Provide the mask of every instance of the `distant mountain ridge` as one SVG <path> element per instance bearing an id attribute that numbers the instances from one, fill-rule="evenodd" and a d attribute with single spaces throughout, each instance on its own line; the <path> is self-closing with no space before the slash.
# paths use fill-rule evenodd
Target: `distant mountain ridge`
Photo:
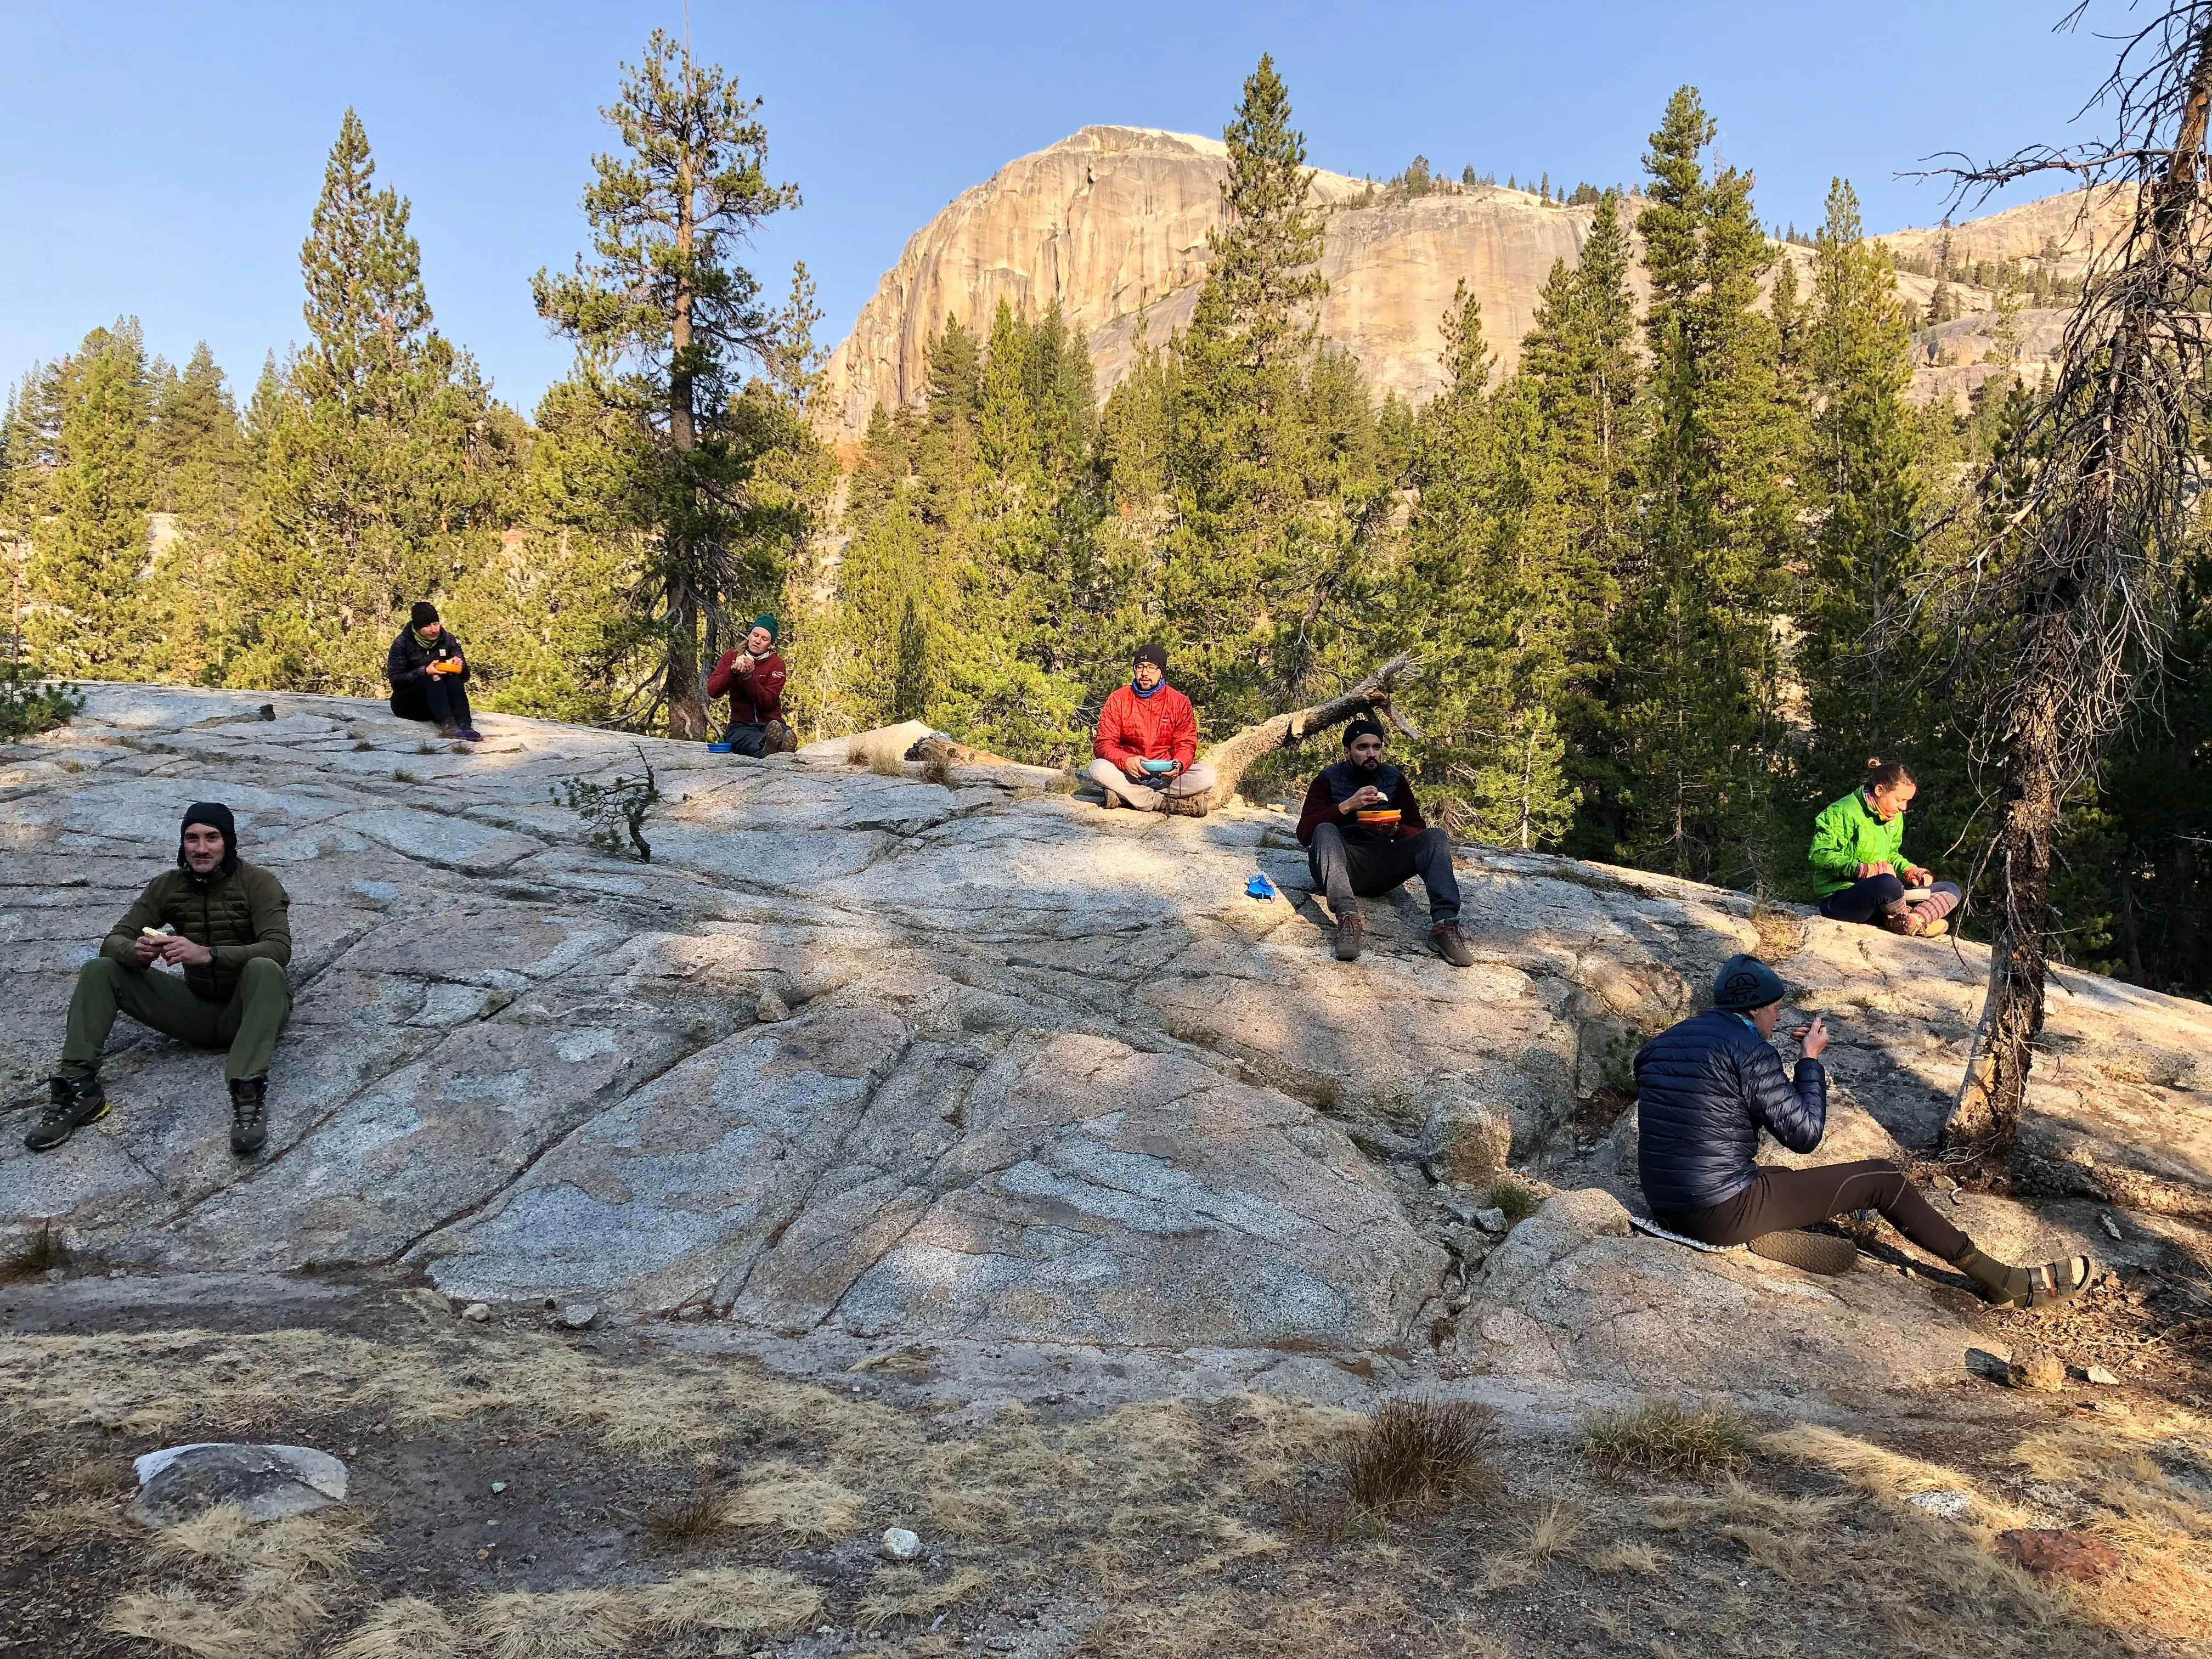
<path id="1" fill-rule="evenodd" d="M 918 401 L 925 389 L 926 341 L 951 314 L 982 332 L 1002 298 L 1027 315 L 1041 314 L 1054 300 L 1090 342 L 1102 396 L 1129 372 L 1140 336 L 1159 343 L 1188 322 L 1206 268 L 1206 232 L 1219 222 L 1227 149 L 1218 139 L 1139 127 L 1093 125 L 1042 150 L 1018 158 L 961 194 L 915 233 L 829 361 L 819 410 L 825 436 L 848 444 L 860 438 L 873 408 Z M 1319 319 L 1323 333 L 1358 359 L 1372 387 L 1419 402 L 1443 386 L 1437 323 L 1462 277 L 1482 303 L 1486 338 L 1510 374 L 1554 259 L 1577 260 L 1595 211 L 1498 185 L 1443 184 L 1413 196 L 1324 169 L 1315 172 L 1313 199 L 1327 218 L 1322 270 L 1331 286 Z M 2079 275 L 2093 234 L 2103 234 L 2111 213 L 2084 217 L 2075 198 L 2034 203 L 1948 228 L 1899 230 L 1881 238 L 1914 262 L 1930 258 L 1948 237 L 1954 260 L 2039 258 L 2063 275 Z M 1918 396 L 1960 396 L 1968 380 L 1954 361 L 1928 363 L 1915 377 Z M 1937 283 L 1932 277 L 1900 271 L 1899 294 L 1924 310 Z M 1970 314 L 1995 305 L 1988 291 L 1953 283 L 1954 298 Z M 1647 289 L 1640 264 L 1630 276 L 1640 300 Z"/>

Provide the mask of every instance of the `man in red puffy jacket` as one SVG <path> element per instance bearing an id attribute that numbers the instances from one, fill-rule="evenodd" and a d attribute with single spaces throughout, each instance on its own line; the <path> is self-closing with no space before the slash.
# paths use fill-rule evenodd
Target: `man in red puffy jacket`
<path id="1" fill-rule="evenodd" d="M 1099 718 L 1090 775 L 1104 791 L 1104 804 L 1202 817 L 1215 780 L 1212 768 L 1196 763 L 1197 732 L 1194 711 L 1188 699 L 1166 682 L 1167 653 L 1156 642 L 1143 646 L 1134 653 L 1132 684 L 1116 688 L 1107 698 Z"/>
<path id="2" fill-rule="evenodd" d="M 781 695 L 788 674 L 785 661 L 775 650 L 778 623 L 774 615 L 757 617 L 742 648 L 723 653 L 709 676 L 705 693 L 710 701 L 727 695 L 732 715 L 724 738 L 733 751 L 755 757 L 795 750 L 797 738 L 783 719 Z"/>

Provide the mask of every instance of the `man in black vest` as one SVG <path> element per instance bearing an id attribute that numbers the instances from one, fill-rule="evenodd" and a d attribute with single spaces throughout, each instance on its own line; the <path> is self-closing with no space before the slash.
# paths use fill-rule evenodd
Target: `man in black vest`
<path id="1" fill-rule="evenodd" d="M 1458 922 L 1462 902 L 1452 866 L 1449 838 L 1443 830 L 1425 825 L 1409 779 L 1382 758 L 1386 738 L 1381 726 L 1370 718 L 1352 721 L 1344 731 L 1345 757 L 1318 773 L 1309 790 L 1296 834 L 1308 849 L 1314 883 L 1327 894 L 1336 926 L 1335 956 L 1340 961 L 1356 960 L 1363 946 L 1364 926 L 1357 899 L 1386 895 L 1417 874 L 1428 894 L 1432 923 L 1429 937 L 1431 947 L 1455 967 L 1472 966 L 1473 956 Z"/>

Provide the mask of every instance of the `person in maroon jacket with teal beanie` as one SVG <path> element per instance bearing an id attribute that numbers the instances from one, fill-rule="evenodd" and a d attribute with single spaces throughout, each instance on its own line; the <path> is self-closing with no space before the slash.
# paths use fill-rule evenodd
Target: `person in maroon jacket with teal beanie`
<path id="1" fill-rule="evenodd" d="M 1948 931 L 1948 917 L 1961 901 L 1962 891 L 1955 883 L 1936 881 L 1931 871 L 1907 861 L 1903 853 L 1905 811 L 1917 793 L 1917 783 L 1902 762 L 1871 759 L 1863 784 L 1819 813 L 1808 857 L 1819 886 L 1820 914 L 1832 919 L 1856 923 L 1876 923 L 1893 933 L 1913 937 L 1936 937 Z"/>

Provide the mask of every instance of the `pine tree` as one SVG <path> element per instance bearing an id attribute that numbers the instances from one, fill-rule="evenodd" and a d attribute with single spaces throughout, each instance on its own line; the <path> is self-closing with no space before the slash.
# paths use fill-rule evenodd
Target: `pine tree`
<path id="1" fill-rule="evenodd" d="M 229 560 L 240 526 L 244 458 L 240 415 L 205 342 L 201 342 L 182 371 L 164 375 L 156 384 L 150 452 L 153 501 L 166 520 L 149 583 L 149 608 L 158 616 L 161 636 L 158 665 L 166 678 L 192 682 L 219 682 L 233 633 Z"/>
<path id="2" fill-rule="evenodd" d="M 149 561 L 152 388 L 140 330 L 135 318 L 88 333 L 76 354 L 53 367 L 46 400 L 51 412 L 53 471 L 41 494 L 27 584 L 31 601 L 22 627 L 34 662 L 68 678 L 147 678 L 146 659 L 152 639 L 143 583 Z"/>
<path id="3" fill-rule="evenodd" d="M 769 558 L 789 550 L 789 523 L 763 519 L 754 485 L 769 453 L 810 442 L 797 419 L 761 419 L 770 391 L 794 414 L 811 370 L 812 311 L 803 266 L 794 275 L 792 301 L 775 310 L 738 254 L 762 224 L 800 200 L 795 186 L 770 183 L 765 173 L 768 132 L 736 82 L 655 30 L 639 67 L 625 66 L 618 100 L 603 112 L 621 135 L 623 154 L 595 157 L 596 181 L 583 198 L 595 258 L 558 276 L 541 269 L 532 285 L 538 311 L 578 344 L 580 362 L 605 402 L 650 427 L 656 471 L 655 556 L 647 604 L 666 640 L 659 696 L 672 736 L 698 738 L 707 734 L 702 653 L 719 644 L 725 605 L 775 595 L 784 587 L 781 570 L 744 568 L 746 544 Z M 746 410 L 747 366 L 764 385 Z"/>
<path id="4" fill-rule="evenodd" d="M 405 199 L 391 187 L 378 188 L 366 131 L 349 109 L 330 155 L 323 188 L 301 257 L 309 341 L 258 389 L 247 432 L 258 476 L 233 564 L 241 644 L 227 669 L 232 684 L 372 695 L 384 688 L 384 654 L 398 616 L 411 600 L 442 593 L 492 550 L 517 468 L 520 423 L 493 404 L 471 360 L 434 330 Z"/>
<path id="5" fill-rule="evenodd" d="M 1805 639 L 1799 656 L 1812 715 L 1817 794 L 1839 793 L 1870 754 L 1886 752 L 1915 733 L 1908 697 L 1911 640 L 1905 632 L 1911 594 L 1920 574 L 1918 442 L 1904 398 L 1911 381 L 1911 318 L 1899 299 L 1887 249 L 1864 242 L 1856 194 L 1840 178 L 1831 185 L 1826 223 L 1815 239 L 1813 297 L 1803 357 L 1813 408 L 1802 492 L 1820 521 L 1814 542 L 1808 605 L 1797 620 Z"/>
<path id="6" fill-rule="evenodd" d="M 1322 223 L 1309 204 L 1311 183 L 1303 135 L 1291 127 L 1288 94 L 1268 58 L 1262 58 L 1224 134 L 1231 170 L 1223 187 L 1225 223 L 1209 233 L 1210 267 L 1177 352 L 1182 360 L 1177 526 L 1169 550 L 1163 599 L 1182 678 L 1195 684 L 1214 727 L 1231 729 L 1267 712 L 1289 689 L 1280 653 L 1281 592 L 1310 552 L 1304 435 L 1297 418 L 1301 379 L 1315 352 L 1315 311 L 1327 288 L 1316 267 L 1322 250 Z"/>
<path id="7" fill-rule="evenodd" d="M 1752 209 L 1750 178 L 1731 167 L 1707 175 L 1701 158 L 1717 131 L 1692 88 L 1675 94 L 1646 158 L 1652 204 L 1639 217 L 1652 291 L 1644 325 L 1651 355 L 1652 437 L 1644 471 L 1650 504 L 1644 525 L 1644 567 L 1626 608 L 1621 637 L 1624 761 L 1637 783 L 1628 796 L 1627 850 L 1685 875 L 1756 881 L 1774 864 L 1767 819 L 1778 664 L 1771 622 L 1784 565 L 1795 551 L 1796 528 L 1786 483 L 1796 422 L 1778 376 L 1779 332 L 1759 307 L 1760 278 L 1773 257 Z"/>

